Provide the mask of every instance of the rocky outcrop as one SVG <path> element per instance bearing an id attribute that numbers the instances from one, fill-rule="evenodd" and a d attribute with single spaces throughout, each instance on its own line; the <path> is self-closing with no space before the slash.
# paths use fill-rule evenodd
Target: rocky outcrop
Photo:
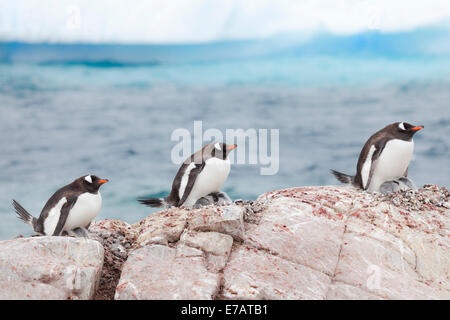
<path id="1" fill-rule="evenodd" d="M 32 237 L 30 238 L 22 238 L 0 242 L 0 299 L 92 299 L 96 291 L 102 269 L 104 254 L 104 249 L 97 241 L 64 237 Z"/>
<path id="2" fill-rule="evenodd" d="M 181 246 L 171 247 L 158 244 L 153 244 L 133 251 L 124 267 L 121 278 L 116 290 L 115 299 L 210 299 L 215 293 L 219 284 L 219 275 L 209 272 L 206 268 L 202 251 L 182 245 Z"/>
<path id="3" fill-rule="evenodd" d="M 77 297 L 81 298 L 114 299 L 450 299 L 450 212 L 449 191 L 435 186 L 426 186 L 416 191 L 401 191 L 385 195 L 362 192 L 350 187 L 329 187 L 294 188 L 269 192 L 260 196 L 256 201 L 238 201 L 231 205 L 203 207 L 199 209 L 172 208 L 155 213 L 133 225 L 113 220 L 95 222 L 90 229 L 94 238 L 106 248 L 103 269 L 96 271 L 100 279 L 96 295 L 89 289 L 86 294 L 68 290 L 60 284 L 65 278 L 61 277 L 48 281 L 32 272 L 43 273 L 39 266 L 35 272 L 22 267 L 18 273 L 19 284 L 8 297 L 13 297 L 14 293 L 26 292 L 31 298 L 39 294 L 57 298 Z M 7 253 L 16 249 L 5 241 L 0 244 L 0 270 L 11 270 L 22 262 L 9 259 Z M 40 265 L 60 260 L 58 250 L 56 255 L 45 255 L 40 258 Z M 0 294 L 9 291 L 12 281 L 0 277 L 1 286 Z M 21 241 L 33 241 L 38 238 L 10 240 L 16 246 Z M 92 250 L 83 250 L 83 255 L 93 256 Z M 54 237 L 53 243 L 69 238 Z M 75 263 L 69 259 L 60 262 L 69 265 Z M 25 275 L 31 273 L 34 279 L 30 282 Z M 84 240 L 70 239 L 74 244 Z"/>
<path id="4" fill-rule="evenodd" d="M 129 251 L 135 242 L 137 237 L 137 233 L 130 225 L 125 222 L 116 220 L 104 220 L 92 223 L 89 229 L 91 233 L 91 239 L 94 239 L 101 243 L 105 250 L 104 261 L 98 288 L 94 297 L 97 300 L 110 300 L 114 298 L 115 291 L 122 271 L 123 264 L 127 260 Z"/>
<path id="5" fill-rule="evenodd" d="M 115 299 L 211 299 L 219 293 L 222 278 L 220 274 L 228 259 L 234 239 L 242 242 L 244 238 L 244 207 L 236 205 L 227 206 L 209 206 L 199 209 L 190 210 L 173 208 L 156 213 L 132 226 L 141 234 L 136 241 L 134 248 L 123 268 L 122 275 L 116 290 Z"/>
<path id="6" fill-rule="evenodd" d="M 388 195 L 376 195 L 358 191 L 351 187 L 307 187 L 273 191 L 260 196 L 256 201 L 218 207 L 210 206 L 194 210 L 169 209 L 146 219 L 137 226 L 142 229 L 151 219 L 153 226 L 147 240 L 137 244 L 143 247 L 135 251 L 136 256 L 126 262 L 116 292 L 117 299 L 420 299 L 450 299 L 450 239 L 449 231 L 450 215 L 448 190 L 434 186 L 428 186 L 417 191 L 403 191 Z M 168 237 L 169 226 L 175 226 Z M 186 247 L 191 249 L 185 255 Z"/>

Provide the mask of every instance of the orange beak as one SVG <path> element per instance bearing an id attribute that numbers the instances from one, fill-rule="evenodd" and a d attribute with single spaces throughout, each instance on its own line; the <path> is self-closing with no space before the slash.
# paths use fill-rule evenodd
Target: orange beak
<path id="1" fill-rule="evenodd" d="M 106 179 L 102 179 L 98 181 L 99 184 L 103 184 L 108 182 L 110 180 Z"/>
<path id="2" fill-rule="evenodd" d="M 234 145 L 232 145 L 228 147 L 227 146 L 227 150 L 232 150 L 238 147 L 237 146 L 235 143 Z"/>
<path id="3" fill-rule="evenodd" d="M 418 131 L 424 128 L 424 126 L 419 126 L 411 128 L 411 130 L 416 131 Z"/>

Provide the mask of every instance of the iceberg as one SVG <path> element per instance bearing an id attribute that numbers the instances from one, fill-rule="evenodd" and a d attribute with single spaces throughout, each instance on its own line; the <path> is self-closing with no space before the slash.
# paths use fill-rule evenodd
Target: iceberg
<path id="1" fill-rule="evenodd" d="M 131 3 L 115 0 L 57 0 L 0 0 L 0 42 L 91 43 L 152 44 L 197 43 L 231 40 L 259 39 L 289 32 L 309 33 L 319 31 L 342 35 L 356 34 L 370 30 L 378 30 L 382 32 L 398 32 L 449 21 L 450 15 L 450 6 L 448 1 L 411 2 L 406 0 L 395 1 L 381 0 L 376 2 L 364 1 L 346 1 L 320 0 L 316 1 L 274 0 L 255 1 L 229 0 L 225 1 L 213 0 L 151 0 L 135 0 Z M 405 14 L 406 7 L 409 13 Z"/>

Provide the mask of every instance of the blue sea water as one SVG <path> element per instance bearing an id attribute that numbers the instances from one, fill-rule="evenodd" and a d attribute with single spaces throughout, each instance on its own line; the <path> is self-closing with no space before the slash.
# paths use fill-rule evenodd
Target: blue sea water
<path id="1" fill-rule="evenodd" d="M 103 208 L 99 218 L 120 219 L 132 223 L 146 217 L 152 210 L 137 203 L 136 199 L 145 196 L 162 196 L 170 191 L 172 180 L 178 169 L 170 160 L 171 150 L 176 143 L 170 140 L 173 129 L 182 128 L 193 130 L 194 120 L 202 120 L 204 129 L 280 129 L 280 169 L 276 175 L 262 176 L 258 165 L 234 165 L 224 189 L 232 198 L 255 199 L 259 194 L 275 189 L 298 186 L 338 184 L 329 173 L 330 168 L 353 174 L 360 149 L 370 135 L 387 124 L 396 121 L 424 124 L 426 128 L 417 134 L 415 153 L 409 169 L 410 177 L 419 185 L 433 183 L 449 187 L 450 125 L 450 56 L 411 47 L 405 52 L 399 52 L 404 37 L 381 39 L 379 35 L 334 39 L 324 39 L 302 47 L 273 44 L 278 50 L 269 50 L 269 42 L 234 43 L 176 46 L 61 45 L 0 43 L 0 217 L 0 240 L 32 233 L 31 228 L 15 218 L 10 199 L 15 199 L 36 216 L 55 190 L 82 175 L 91 173 L 111 180 L 102 187 Z M 420 42 L 425 37 L 419 33 Z"/>

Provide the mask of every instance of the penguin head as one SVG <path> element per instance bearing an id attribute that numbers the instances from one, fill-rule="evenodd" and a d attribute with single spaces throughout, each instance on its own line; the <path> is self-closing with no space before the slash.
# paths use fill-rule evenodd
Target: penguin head
<path id="1" fill-rule="evenodd" d="M 94 175 L 87 175 L 82 177 L 81 176 L 78 180 L 82 183 L 83 188 L 92 193 L 96 193 L 103 184 L 108 182 L 110 180 L 106 179 L 102 179 Z"/>
<path id="2" fill-rule="evenodd" d="M 403 136 L 407 137 L 411 137 L 420 130 L 424 128 L 424 126 L 423 125 L 417 126 L 415 126 L 405 122 L 398 122 L 393 125 L 395 126 L 398 133 Z"/>
<path id="3" fill-rule="evenodd" d="M 227 159 L 228 156 L 230 152 L 236 148 L 237 148 L 237 144 L 232 145 L 228 145 L 224 143 L 220 142 L 214 142 L 216 143 L 212 143 L 211 157 L 215 157 L 220 159 L 223 160 Z"/>

